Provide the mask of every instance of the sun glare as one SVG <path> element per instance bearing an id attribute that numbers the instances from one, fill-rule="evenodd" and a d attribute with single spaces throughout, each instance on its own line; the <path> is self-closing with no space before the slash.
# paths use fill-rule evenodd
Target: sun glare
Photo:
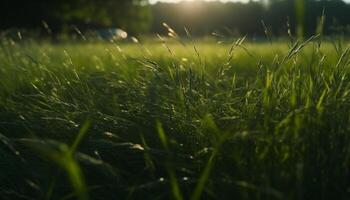
<path id="1" fill-rule="evenodd" d="M 186 2 L 190 2 L 192 1 L 192 2 L 196 1 L 194 2 L 203 1 L 219 1 L 223 2 L 236 1 L 243 1 L 245 0 L 150 0 L 150 3 L 155 4 L 153 3 L 162 2 L 173 3 Z"/>
<path id="2" fill-rule="evenodd" d="M 150 3 L 153 4 L 158 3 L 156 2 L 172 3 L 187 2 L 192 2 L 207 1 L 214 1 L 229 2 L 249 2 L 249 0 L 150 0 Z M 350 1 L 350 0 L 347 0 L 349 1 Z"/>
<path id="3" fill-rule="evenodd" d="M 203 1 L 201 0 L 150 0 L 151 3 L 161 2 L 165 2 L 176 3 L 183 1 Z"/>

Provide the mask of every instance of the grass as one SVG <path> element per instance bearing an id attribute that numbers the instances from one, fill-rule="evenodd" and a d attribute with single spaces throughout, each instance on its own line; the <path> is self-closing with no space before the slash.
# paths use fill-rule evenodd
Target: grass
<path id="1" fill-rule="evenodd" d="M 219 44 L 212 41 L 147 41 L 143 43 L 108 43 L 84 42 L 55 44 L 43 42 L 24 41 L 2 38 L 0 48 L 0 199 L 203 199 L 329 199 L 333 197 L 346 200 L 350 195 L 350 120 L 350 54 L 347 42 L 324 42 L 317 36 L 303 42 L 287 42 L 259 43 L 227 40 Z"/>

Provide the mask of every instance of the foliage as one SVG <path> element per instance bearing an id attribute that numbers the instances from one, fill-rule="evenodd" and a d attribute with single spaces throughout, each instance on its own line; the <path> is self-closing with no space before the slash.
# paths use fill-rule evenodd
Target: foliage
<path id="1" fill-rule="evenodd" d="M 11 29 L 39 29 L 46 34 L 48 28 L 54 34 L 73 31 L 77 26 L 81 31 L 111 28 L 120 28 L 134 35 L 150 32 L 155 33 L 165 33 L 162 23 L 166 22 L 178 30 L 182 30 L 184 26 L 190 28 L 193 35 L 205 36 L 214 33 L 227 36 L 235 36 L 247 35 L 251 38 L 264 38 L 266 30 L 270 36 L 288 36 L 288 30 L 290 34 L 302 36 L 304 31 L 306 36 L 310 36 L 321 31 L 324 35 L 339 34 L 348 34 L 350 30 L 350 5 L 338 0 L 327 1 L 305 0 L 285 0 L 251 1 L 247 3 L 235 2 L 207 2 L 201 1 L 176 3 L 158 3 L 151 6 L 147 0 L 54 0 L 47 1 L 43 0 L 30 1 L 25 0 L 2 0 L 0 4 L 0 29 L 4 30 Z"/>
<path id="2" fill-rule="evenodd" d="M 38 28 L 42 27 L 42 23 L 47 23 L 54 33 L 71 30 L 70 26 L 77 26 L 79 29 L 113 27 L 124 28 L 130 32 L 139 33 L 148 31 L 151 18 L 149 7 L 146 0 L 120 0 L 116 1 L 112 0 L 106 0 L 102 1 L 98 0 L 54 0 L 50 1 L 42 0 L 33 1 L 21 0 L 4 0 L 1 2 L 0 13 L 0 17 L 4 23 L 0 25 L 2 29 L 15 28 Z"/>
<path id="3" fill-rule="evenodd" d="M 247 3 L 233 2 L 221 3 L 223 2 L 185 2 L 177 4 L 169 3 L 159 3 L 151 7 L 154 17 L 152 31 L 158 33 L 164 31 L 161 23 L 165 22 L 173 26 L 175 29 L 180 30 L 185 26 L 190 28 L 195 35 L 208 35 L 214 32 L 223 35 L 236 36 L 247 35 L 251 37 L 260 37 L 265 35 L 264 27 L 259 22 L 263 21 L 267 28 L 269 34 L 277 36 L 287 36 L 289 28 L 292 35 L 297 35 L 297 22 L 302 25 L 299 30 L 309 36 L 315 34 L 321 18 L 324 16 L 325 20 L 322 28 L 324 28 L 324 34 L 345 34 L 349 33 L 350 15 L 350 5 L 340 1 L 289 0 L 273 0 L 269 1 L 251 1 Z"/>

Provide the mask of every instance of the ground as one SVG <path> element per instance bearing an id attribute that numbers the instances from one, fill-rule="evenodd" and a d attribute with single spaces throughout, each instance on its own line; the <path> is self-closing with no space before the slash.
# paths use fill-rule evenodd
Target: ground
<path id="1" fill-rule="evenodd" d="M 209 199 L 329 199 L 335 196 L 342 200 L 350 196 L 350 134 L 350 96 L 350 54 L 347 42 L 336 39 L 328 40 L 314 36 L 304 42 L 292 41 L 252 42 L 243 38 L 222 41 L 204 40 L 154 40 L 127 42 L 94 42 L 82 41 L 57 43 L 40 41 L 24 41 L 7 38 L 1 38 L 0 61 L 0 194 L 2 199 Z"/>

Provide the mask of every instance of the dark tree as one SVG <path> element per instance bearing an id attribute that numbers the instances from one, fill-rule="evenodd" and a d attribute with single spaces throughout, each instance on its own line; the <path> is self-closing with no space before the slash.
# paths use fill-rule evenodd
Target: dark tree
<path id="1" fill-rule="evenodd" d="M 41 27 L 43 21 L 47 22 L 54 32 L 58 32 L 65 31 L 71 24 L 83 28 L 120 27 L 132 32 L 144 32 L 148 30 L 151 17 L 150 9 L 147 0 L 63 0 L 30 0 L 2 0 L 0 3 L 0 28 L 4 29 L 13 28 L 22 28 L 33 29 Z"/>

